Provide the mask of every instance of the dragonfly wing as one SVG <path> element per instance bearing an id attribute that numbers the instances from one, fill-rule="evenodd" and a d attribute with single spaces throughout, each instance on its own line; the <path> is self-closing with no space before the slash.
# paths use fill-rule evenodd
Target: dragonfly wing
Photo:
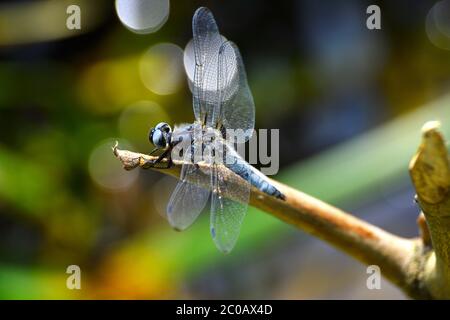
<path id="1" fill-rule="evenodd" d="M 194 222 L 205 206 L 208 200 L 210 192 L 207 188 L 205 188 L 210 181 L 209 175 L 201 171 L 198 166 L 190 163 L 190 155 L 184 156 L 185 162 L 182 167 L 180 176 L 180 180 L 172 194 L 167 207 L 167 215 L 170 225 L 177 230 L 181 231 L 187 228 Z"/>
<path id="2" fill-rule="evenodd" d="M 196 120 L 204 124 L 211 121 L 214 106 L 217 99 L 216 85 L 217 79 L 217 63 L 219 50 L 224 40 L 220 33 L 212 13 L 206 7 L 200 7 L 195 13 L 193 19 L 193 37 L 195 60 L 195 64 L 193 90 L 193 106 Z"/>
<path id="3" fill-rule="evenodd" d="M 227 129 L 239 129 L 244 130 L 240 134 L 238 142 L 245 142 L 250 138 L 253 132 L 255 120 L 255 109 L 253 97 L 248 84 L 244 65 L 239 50 L 235 44 L 230 41 L 225 41 L 220 47 L 218 59 L 218 84 L 217 89 L 218 93 L 217 103 L 213 118 L 214 123 L 220 123 Z"/>
<path id="4" fill-rule="evenodd" d="M 211 234 L 217 248 L 224 253 L 230 252 L 233 248 L 239 236 L 241 226 L 247 211 L 247 207 L 250 193 L 250 184 L 243 180 L 239 186 L 229 184 L 222 171 L 216 163 L 212 167 L 211 176 L 212 184 L 211 213 L 210 222 Z M 224 194 L 230 194 L 234 196 L 226 199 Z"/>

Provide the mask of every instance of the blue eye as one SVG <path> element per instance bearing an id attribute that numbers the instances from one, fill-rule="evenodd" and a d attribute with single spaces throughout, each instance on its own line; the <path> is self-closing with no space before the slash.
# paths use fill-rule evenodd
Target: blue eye
<path id="1" fill-rule="evenodd" d="M 158 147 L 163 147 L 166 145 L 164 136 L 160 130 L 155 130 L 153 133 L 152 137 L 152 141 L 155 146 Z"/>
<path id="2" fill-rule="evenodd" d="M 153 128 L 149 131 L 148 138 L 151 144 L 152 142 L 153 144 L 153 135 L 155 131 L 155 129 Z"/>

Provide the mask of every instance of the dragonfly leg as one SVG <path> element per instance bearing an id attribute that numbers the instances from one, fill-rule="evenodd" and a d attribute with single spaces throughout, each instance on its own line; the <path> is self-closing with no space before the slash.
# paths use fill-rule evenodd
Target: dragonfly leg
<path id="1" fill-rule="evenodd" d="M 171 149 L 173 149 L 169 147 L 163 151 L 164 152 L 160 154 L 157 159 L 147 160 L 143 166 L 146 167 L 154 167 L 159 164 L 160 164 L 163 159 L 168 155 L 170 155 Z M 166 169 L 170 167 L 172 163 L 170 159 L 169 157 L 169 159 L 163 166 L 157 167 L 159 168 Z M 158 148 L 153 150 L 152 151 L 150 154 L 151 155 L 156 151 L 158 150 Z"/>
<path id="2" fill-rule="evenodd" d="M 173 148 L 174 147 L 179 143 L 183 140 L 182 139 L 178 139 L 180 140 L 174 142 L 173 144 L 169 146 L 159 155 L 157 159 L 151 160 L 147 160 L 145 164 L 143 165 L 146 167 L 153 167 L 156 165 L 160 164 L 163 159 L 167 157 L 167 161 L 162 165 L 157 168 L 166 169 L 167 169 L 171 167 L 173 163 L 171 157 L 171 152 Z M 160 149 L 161 148 L 156 148 L 151 151 L 150 155 L 151 155 Z"/>
<path id="3" fill-rule="evenodd" d="M 170 168 L 173 165 L 171 153 L 170 151 L 167 155 L 167 164 L 166 168 Z M 167 149 L 171 151 L 173 148 L 181 142 L 182 142 L 182 137 L 180 137 L 177 141 L 173 142 L 171 146 Z M 165 153 L 168 151 L 166 150 L 167 151 L 163 153 Z"/>
<path id="4" fill-rule="evenodd" d="M 172 165 L 171 153 L 172 147 L 168 148 L 158 157 L 157 161 L 158 163 L 164 158 L 167 156 L 167 162 L 166 162 L 164 167 L 161 168 L 167 169 L 171 167 Z"/>
<path id="5" fill-rule="evenodd" d="M 153 149 L 149 154 L 150 156 L 154 154 L 154 153 L 160 149 L 161 148 L 157 148 L 157 147 Z"/>

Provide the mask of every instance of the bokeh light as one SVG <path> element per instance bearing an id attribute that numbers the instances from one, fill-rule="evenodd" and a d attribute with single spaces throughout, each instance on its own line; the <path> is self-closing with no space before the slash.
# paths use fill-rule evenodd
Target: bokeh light
<path id="1" fill-rule="evenodd" d="M 434 17 L 437 28 L 442 32 L 445 36 L 450 38 L 450 0 L 442 0 L 434 5 Z"/>
<path id="2" fill-rule="evenodd" d="M 152 94 L 146 89 L 141 80 L 137 71 L 139 64 L 139 56 L 135 55 L 129 55 L 116 59 L 104 60 L 94 63 L 84 70 L 79 81 L 78 89 L 84 103 L 84 107 L 89 109 L 90 112 L 100 114 L 113 114 L 139 99 L 145 99 Z"/>
<path id="3" fill-rule="evenodd" d="M 165 95 L 174 93 L 179 89 L 183 82 L 184 77 L 183 64 L 183 51 L 179 46 L 169 43 L 162 43 L 153 46 L 145 53 L 142 56 L 140 62 L 140 74 L 143 84 L 151 91 L 160 95 Z"/>
<path id="4" fill-rule="evenodd" d="M 154 33 L 160 29 L 168 19 L 170 8 L 169 0 L 116 0 L 115 6 L 117 14 L 120 20 L 127 28 L 136 33 L 143 34 Z"/>
<path id="5" fill-rule="evenodd" d="M 111 191 L 120 191 L 128 188 L 138 178 L 139 170 L 127 171 L 123 170 L 120 163 L 112 155 L 112 149 L 117 139 L 110 138 L 99 143 L 93 150 L 90 155 L 88 165 L 88 170 L 91 177 L 99 186 Z M 119 146 L 122 148 L 128 148 L 132 146 L 127 141 L 119 140 Z"/>
<path id="6" fill-rule="evenodd" d="M 450 50 L 450 0 L 442 0 L 444 1 L 437 2 L 430 10 L 426 18 L 426 32 L 429 39 L 436 47 L 446 50 Z"/>
<path id="7" fill-rule="evenodd" d="M 121 113 L 118 124 L 121 137 L 129 141 L 139 150 L 143 152 L 149 152 L 152 147 L 148 140 L 149 129 L 158 123 L 164 121 L 170 123 L 169 117 L 162 107 L 153 101 L 148 101 L 139 101 L 129 106 Z"/>

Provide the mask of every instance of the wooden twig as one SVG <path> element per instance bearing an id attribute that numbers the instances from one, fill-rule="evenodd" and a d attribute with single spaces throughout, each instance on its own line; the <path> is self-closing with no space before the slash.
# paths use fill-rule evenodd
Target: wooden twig
<path id="1" fill-rule="evenodd" d="M 412 180 L 417 192 L 417 197 L 425 217 L 426 223 L 423 228 L 428 228 L 429 236 L 433 250 L 423 257 L 423 262 L 424 268 L 421 280 L 427 287 L 432 297 L 441 298 L 450 298 L 450 195 L 449 191 L 450 187 L 450 166 L 446 147 L 444 139 L 439 130 L 439 122 L 433 121 L 425 124 L 422 130 L 423 132 L 422 142 L 417 153 L 413 158 L 410 164 L 410 173 Z"/>
<path id="2" fill-rule="evenodd" d="M 368 265 L 375 265 L 379 266 L 383 275 L 410 296 L 416 298 L 435 298 L 450 297 L 432 294 L 425 276 L 427 267 L 426 263 L 432 251 L 420 238 L 412 239 L 401 238 L 357 218 L 335 207 L 281 183 L 271 180 L 286 197 L 285 201 L 268 196 L 257 189 L 252 188 L 250 204 L 290 224 L 324 240 L 362 262 Z M 150 166 L 148 162 L 156 158 L 143 154 L 119 149 L 116 143 L 113 149 L 114 154 L 122 163 L 125 169 L 129 170 L 139 167 L 146 169 L 150 168 L 176 177 L 180 175 L 181 161 L 175 161 L 173 166 L 168 169 L 160 169 Z M 240 183 L 240 179 L 227 169 L 226 175 L 235 183 Z"/>

